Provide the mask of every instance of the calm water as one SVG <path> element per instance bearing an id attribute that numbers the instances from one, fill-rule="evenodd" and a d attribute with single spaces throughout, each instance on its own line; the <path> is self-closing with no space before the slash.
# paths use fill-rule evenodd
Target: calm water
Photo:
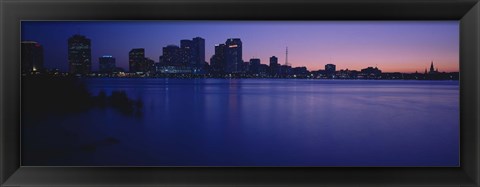
<path id="1" fill-rule="evenodd" d="M 86 82 L 91 92 L 96 95 L 102 89 L 108 94 L 116 90 L 125 90 L 130 98 L 142 100 L 144 104 L 142 116 L 125 116 L 112 109 L 95 108 L 86 113 L 51 117 L 38 123 L 43 125 L 24 128 L 23 143 L 24 165 L 72 165 L 175 166 L 457 166 L 459 162 L 459 81 L 401 81 L 325 80 L 185 79 L 87 79 Z M 34 160 L 27 155 L 37 155 Z"/>

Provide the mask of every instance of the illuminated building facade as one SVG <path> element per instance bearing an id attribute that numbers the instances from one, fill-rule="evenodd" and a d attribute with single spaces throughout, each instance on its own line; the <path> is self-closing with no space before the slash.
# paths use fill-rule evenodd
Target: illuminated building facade
<path id="1" fill-rule="evenodd" d="M 43 71 L 44 67 L 44 62 L 43 47 L 38 43 L 34 41 L 24 41 L 22 42 L 21 43 L 21 65 L 22 73 L 38 72 Z"/>
<path id="2" fill-rule="evenodd" d="M 225 72 L 228 73 L 238 73 L 242 71 L 243 60 L 242 57 L 242 43 L 240 39 L 238 38 L 233 38 L 227 40 L 225 44 L 226 46 L 225 55 L 225 65 L 226 63 Z"/>
<path id="3" fill-rule="evenodd" d="M 169 66 L 185 66 L 188 64 L 184 64 L 188 61 L 188 59 L 181 48 L 175 45 L 169 45 L 165 47 L 164 46 L 162 52 L 161 61 L 162 65 Z"/>
<path id="4" fill-rule="evenodd" d="M 178 52 L 181 59 L 180 62 L 181 60 L 182 65 L 188 66 L 190 67 L 199 69 L 204 67 L 205 61 L 205 40 L 200 37 L 196 37 L 191 40 L 181 40 L 180 43 L 180 50 L 176 52 Z"/>
<path id="5" fill-rule="evenodd" d="M 112 56 L 109 55 L 105 55 L 99 58 L 99 72 L 102 73 L 111 73 L 115 71 L 116 69 L 116 59 Z"/>
<path id="6" fill-rule="evenodd" d="M 195 64 L 195 59 L 194 54 L 195 48 L 193 44 L 192 40 L 181 40 L 180 43 L 180 49 L 172 49 L 172 51 L 170 54 L 174 55 L 176 54 L 174 53 L 179 53 L 175 55 L 177 55 L 180 57 L 180 63 L 185 66 L 194 66 Z"/>
<path id="7" fill-rule="evenodd" d="M 133 73 L 140 72 L 145 72 L 146 70 L 145 53 L 145 49 L 143 48 L 136 48 L 129 51 L 129 71 Z"/>
<path id="8" fill-rule="evenodd" d="M 192 44 L 193 48 L 192 53 L 192 57 L 194 61 L 196 69 L 197 68 L 203 68 L 203 67 L 205 63 L 205 41 L 203 38 L 199 37 L 196 37 L 192 39 Z"/>
<path id="9" fill-rule="evenodd" d="M 68 52 L 69 72 L 72 74 L 79 74 L 83 75 L 87 74 L 91 72 L 91 40 L 84 36 L 80 35 L 74 35 L 68 39 Z"/>

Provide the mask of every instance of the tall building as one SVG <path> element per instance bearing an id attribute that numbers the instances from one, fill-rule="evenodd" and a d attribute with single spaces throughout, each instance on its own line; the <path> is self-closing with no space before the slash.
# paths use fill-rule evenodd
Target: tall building
<path id="1" fill-rule="evenodd" d="M 116 69 L 116 59 L 112 56 L 109 55 L 105 55 L 99 58 L 99 72 L 102 73 L 111 73 L 115 71 Z"/>
<path id="2" fill-rule="evenodd" d="M 165 47 L 163 47 L 162 52 L 161 62 L 163 65 L 170 66 L 184 66 L 188 65 L 184 63 L 188 60 L 183 59 L 185 58 L 185 54 L 183 54 L 185 51 L 179 47 L 175 45 L 169 45 Z"/>
<path id="3" fill-rule="evenodd" d="M 270 56 L 270 61 L 269 65 L 272 66 L 278 66 L 279 65 L 278 62 L 278 58 L 276 56 L 272 56 L 271 58 Z"/>
<path id="4" fill-rule="evenodd" d="M 336 70 L 336 65 L 332 64 L 326 64 L 325 67 L 325 72 L 328 78 L 333 78 L 335 74 Z"/>
<path id="5" fill-rule="evenodd" d="M 217 44 L 219 45 L 215 45 L 215 52 L 212 56 L 210 60 L 210 62 L 212 73 L 223 73 L 225 69 L 226 65 L 225 58 L 225 53 L 226 45 L 224 44 Z"/>
<path id="6" fill-rule="evenodd" d="M 180 43 L 180 49 L 173 53 L 180 53 L 176 55 L 179 55 L 181 63 L 182 64 L 186 66 L 195 66 L 196 62 L 195 63 L 195 58 L 194 54 L 195 48 L 193 44 L 192 40 L 181 40 Z"/>
<path id="7" fill-rule="evenodd" d="M 156 69 L 154 60 L 153 60 L 149 58 L 145 58 L 145 66 L 143 72 L 148 72 L 152 73 L 156 72 Z"/>
<path id="8" fill-rule="evenodd" d="M 278 58 L 276 56 L 272 56 L 271 58 L 270 56 L 269 71 L 270 75 L 278 75 L 279 73 L 279 67 Z"/>
<path id="9" fill-rule="evenodd" d="M 44 62 L 43 47 L 38 43 L 34 41 L 25 41 L 21 42 L 21 65 L 22 73 L 27 73 L 32 72 L 43 71 L 44 67 Z"/>
<path id="10" fill-rule="evenodd" d="M 74 35 L 68 39 L 68 54 L 69 68 L 69 72 L 72 74 L 87 74 L 91 72 L 91 40 L 81 35 Z"/>
<path id="11" fill-rule="evenodd" d="M 137 72 L 145 72 L 146 65 L 145 58 L 145 52 L 144 48 L 136 48 L 129 51 L 129 71 L 134 73 Z"/>
<path id="12" fill-rule="evenodd" d="M 328 73 L 335 73 L 336 69 L 336 65 L 332 64 L 326 64 L 325 67 L 325 71 Z"/>
<path id="13" fill-rule="evenodd" d="M 243 63 L 242 54 L 242 43 L 240 39 L 238 38 L 230 38 L 232 39 L 227 39 L 226 43 L 225 60 L 226 64 L 225 71 L 227 73 L 236 73 L 241 72 L 241 68 Z"/>
<path id="14" fill-rule="evenodd" d="M 250 73 L 255 74 L 259 74 L 260 72 L 260 67 L 261 63 L 260 59 L 256 58 L 251 58 L 253 59 L 250 59 L 249 65 L 249 69 L 248 69 Z"/>
<path id="15" fill-rule="evenodd" d="M 205 63 L 205 39 L 204 39 L 200 37 L 196 37 L 192 39 L 192 47 L 193 45 L 192 56 L 194 60 L 195 64 L 195 66 L 198 68 L 203 68 L 203 67 Z"/>
<path id="16" fill-rule="evenodd" d="M 191 40 L 182 40 L 180 41 L 180 45 L 181 51 L 178 51 L 181 53 L 181 57 L 184 64 L 191 67 L 202 68 L 203 68 L 205 61 L 205 40 L 200 37 L 196 37 Z"/>

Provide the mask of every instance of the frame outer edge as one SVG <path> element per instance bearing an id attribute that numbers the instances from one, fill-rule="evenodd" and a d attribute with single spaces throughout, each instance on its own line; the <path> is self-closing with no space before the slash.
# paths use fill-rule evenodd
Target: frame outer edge
<path id="1" fill-rule="evenodd" d="M 477 112 L 480 107 L 480 90 L 479 86 L 480 82 L 480 54 L 479 56 L 480 50 L 480 1 L 477 2 L 460 20 L 460 70 L 461 78 L 460 83 L 461 87 L 460 100 L 460 105 L 467 106 L 470 108 L 466 109 L 461 108 L 463 119 L 464 119 L 461 124 L 461 131 L 468 134 L 461 134 L 461 149 L 470 148 L 470 151 L 461 151 L 461 166 L 466 175 L 471 179 L 473 186 L 480 187 L 480 164 L 479 160 L 480 150 L 480 114 Z M 469 101 L 464 98 L 465 96 L 470 97 L 474 101 Z M 469 161 L 473 158 L 475 159 L 473 162 Z M 466 77 L 461 75 L 469 74 Z M 468 126 L 464 125 L 468 122 Z M 472 109 L 474 111 L 468 111 Z M 469 160 L 468 164 L 466 160 Z M 466 65 L 468 62 L 469 66 Z"/>
<path id="2" fill-rule="evenodd" d="M 480 80 L 480 0 L 477 0 L 475 5 L 466 15 L 471 12 L 475 15 L 471 15 L 476 23 L 474 28 L 471 28 L 477 31 L 474 35 L 475 39 L 474 52 L 473 56 L 472 63 L 475 63 L 474 82 L 476 85 L 474 91 L 476 95 L 475 107 L 477 111 L 474 120 L 473 129 L 476 135 L 472 138 L 475 142 L 475 151 L 473 151 L 473 155 L 477 157 L 474 164 L 473 168 L 475 173 L 471 173 L 465 172 L 471 179 L 474 183 L 474 187 L 480 187 L 480 161 L 478 157 L 480 157 L 480 115 L 477 110 L 480 109 L 480 86 L 479 88 Z M 462 57 L 462 54 L 459 56 Z"/>
<path id="3" fill-rule="evenodd" d="M 5 133 L 4 129 L 5 121 L 4 117 L 5 107 L 3 104 L 5 99 L 3 93 L 5 92 L 4 87 L 6 79 L 5 78 L 5 71 L 4 65 L 5 61 L 5 48 L 3 48 L 5 40 L 4 39 L 5 22 L 4 9 L 4 2 L 9 2 L 9 0 L 0 0 L 0 143 L 3 145 L 5 142 Z M 4 186 L 3 184 L 6 180 L 5 176 L 5 172 L 3 167 L 4 159 L 5 159 L 4 154 L 6 154 L 3 146 L 0 146 L 0 186 Z M 480 64 L 480 49 L 480 32 L 477 33 L 477 43 L 476 47 L 477 53 L 475 53 L 475 63 Z M 477 171 L 473 177 L 475 182 L 475 186 L 480 186 L 480 162 L 477 162 L 475 167 Z M 480 142 L 480 136 L 478 136 L 480 132 L 480 124 L 479 122 L 480 118 L 479 113 L 476 117 L 476 124 L 475 124 L 477 136 L 475 141 Z M 476 13 L 477 20 L 480 20 L 480 3 L 477 3 L 474 8 L 477 12 Z M 476 73 L 475 77 L 476 81 L 480 81 L 480 67 L 477 65 Z M 478 94 L 480 90 L 478 86 L 475 91 L 477 92 L 477 107 L 480 107 L 480 94 Z M 476 154 L 480 156 L 480 146 L 477 142 L 477 147 Z M 477 23 L 476 28 L 478 32 L 480 27 Z"/>
<path id="4" fill-rule="evenodd" d="M 8 71 L 12 64 L 8 56 L 9 52 L 14 51 L 13 48 L 6 48 L 7 44 L 13 41 L 17 41 L 16 38 L 6 38 L 7 33 L 11 32 L 12 27 L 8 27 L 9 21 L 16 17 L 7 7 L 13 4 L 7 0 L 0 0 L 0 187 L 8 186 L 6 183 L 9 178 L 20 168 L 11 166 L 17 166 L 12 163 L 11 151 L 12 147 L 10 143 L 15 132 L 7 134 L 8 126 L 7 128 L 8 120 L 16 118 L 13 116 L 9 116 L 7 112 L 9 112 L 9 107 L 11 107 L 13 102 L 6 100 L 12 98 L 12 89 L 7 89 L 15 82 L 8 78 L 12 76 L 12 71 Z"/>
<path id="5" fill-rule="evenodd" d="M 477 101 L 476 106 L 477 110 L 480 109 L 480 86 L 479 88 L 480 80 L 480 0 L 478 0 L 476 4 L 472 9 L 471 11 L 476 11 L 476 18 L 475 18 L 477 22 L 475 26 L 476 26 L 476 45 L 475 62 L 477 66 L 476 67 L 476 71 L 475 78 L 477 86 L 475 92 L 476 90 Z M 480 114 L 478 113 L 477 112 L 475 124 L 476 136 L 476 156 L 479 157 L 480 155 Z M 480 187 L 480 162 L 478 158 L 476 160 L 476 166 L 474 166 L 476 170 L 476 174 L 473 176 L 473 180 L 475 184 L 475 186 Z"/>
<path id="6" fill-rule="evenodd" d="M 476 55 L 477 71 L 476 77 L 478 82 L 477 83 L 477 109 L 479 109 L 480 107 L 480 88 L 478 84 L 480 83 L 480 75 L 479 77 L 480 71 L 480 21 L 480 1 L 477 1 L 477 3 L 474 8 L 476 9 L 477 13 L 477 25 L 476 23 L 477 29 L 477 51 Z M 480 156 L 480 114 L 477 114 L 477 124 L 475 124 L 477 129 L 477 156 Z M 476 165 L 477 171 L 477 175 L 474 177 L 477 179 L 474 179 L 477 186 L 480 186 L 480 162 L 478 158 L 477 159 L 477 167 Z"/>
<path id="7" fill-rule="evenodd" d="M 0 0 L 0 186 L 3 186 L 4 181 L 5 182 L 3 177 L 4 173 L 4 167 L 1 166 L 3 166 L 4 154 L 3 146 L 5 141 L 4 138 L 4 129 L 3 131 L 4 126 L 3 109 L 3 92 L 4 94 L 3 87 L 4 83 L 2 82 L 4 81 L 3 77 L 4 73 L 3 72 L 4 70 L 3 65 L 4 61 L 3 50 L 3 36 L 4 22 L 4 18 L 3 13 L 4 15 L 3 6 L 3 0 Z"/>

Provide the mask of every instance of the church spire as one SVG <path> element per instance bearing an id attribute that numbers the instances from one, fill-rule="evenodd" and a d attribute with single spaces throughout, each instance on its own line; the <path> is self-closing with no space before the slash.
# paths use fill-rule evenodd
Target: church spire
<path id="1" fill-rule="evenodd" d="M 430 72 L 433 73 L 435 71 L 433 63 L 433 62 L 432 60 L 430 68 Z"/>

